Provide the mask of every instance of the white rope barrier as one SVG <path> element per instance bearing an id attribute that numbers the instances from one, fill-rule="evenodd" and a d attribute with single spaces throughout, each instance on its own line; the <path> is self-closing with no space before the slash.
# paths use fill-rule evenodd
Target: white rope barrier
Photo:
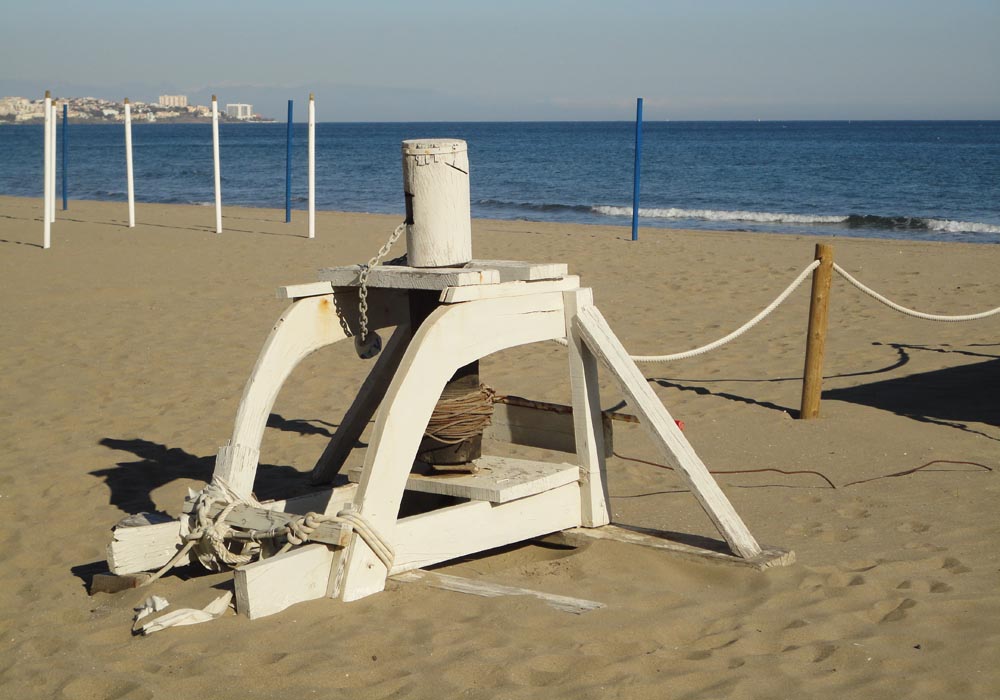
<path id="1" fill-rule="evenodd" d="M 752 328 L 774 311 L 780 304 L 786 300 L 819 265 L 820 261 L 816 260 L 804 269 L 789 286 L 764 309 L 753 318 L 742 326 L 726 336 L 706 345 L 684 352 L 665 355 L 641 356 L 630 356 L 633 361 L 639 363 L 658 363 L 690 358 L 709 352 L 736 339 Z"/>
<path id="2" fill-rule="evenodd" d="M 925 313 L 910 309 L 894 302 L 876 292 L 862 283 L 852 276 L 838 264 L 834 262 L 833 269 L 838 273 L 849 283 L 865 294 L 894 310 L 909 316 L 926 320 L 948 322 L 954 322 L 976 320 L 989 317 L 1000 313 L 1000 307 L 979 313 L 962 315 L 942 315 Z"/>

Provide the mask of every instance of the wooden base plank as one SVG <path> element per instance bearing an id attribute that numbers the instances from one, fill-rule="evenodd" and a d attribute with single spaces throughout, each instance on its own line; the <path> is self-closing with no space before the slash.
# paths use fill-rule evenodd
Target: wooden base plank
<path id="1" fill-rule="evenodd" d="M 496 503 L 504 503 L 536 494 L 577 481 L 579 477 L 579 468 L 569 464 L 559 464 L 485 455 L 473 462 L 478 468 L 477 473 L 456 473 L 427 475 L 430 470 L 427 466 L 420 472 L 411 472 L 406 483 L 407 490 L 425 493 L 452 496 Z M 361 480 L 361 467 L 348 471 L 348 477 L 353 483 Z"/>
<path id="2" fill-rule="evenodd" d="M 500 273 L 494 269 L 430 268 L 416 268 L 404 266 L 395 266 L 379 265 L 372 269 L 367 279 L 367 286 L 373 288 L 440 290 L 450 287 L 459 287 L 471 285 L 498 284 L 501 280 Z M 353 265 L 320 269 L 319 280 L 331 282 L 334 287 L 359 286 L 361 266 Z"/>
<path id="3" fill-rule="evenodd" d="M 564 263 L 536 263 L 512 260 L 485 260 L 475 259 L 465 265 L 465 269 L 494 270 L 499 274 L 500 282 L 527 281 L 554 279 L 566 275 L 569 267 Z"/>
<path id="4" fill-rule="evenodd" d="M 139 573 L 120 575 L 109 573 L 99 573 L 94 575 L 91 582 L 88 594 L 93 595 L 97 593 L 114 593 L 139 587 L 151 578 L 151 573 Z"/>
<path id="5" fill-rule="evenodd" d="M 697 538 L 687 537 L 688 541 L 697 540 L 700 546 L 671 539 L 672 534 L 650 529 L 631 526 L 606 525 L 598 528 L 571 528 L 545 538 L 547 540 L 576 546 L 595 540 L 609 540 L 648 547 L 669 552 L 674 555 L 703 562 L 707 561 L 762 570 L 774 567 L 791 566 L 795 561 L 795 555 L 793 551 L 772 546 L 762 545 L 760 554 L 749 558 L 745 558 L 732 554 L 724 542 L 705 538 Z"/>
<path id="6" fill-rule="evenodd" d="M 484 597 L 519 596 L 529 596 L 542 601 L 554 609 L 574 614 L 581 614 L 589 611 L 606 607 L 604 603 L 583 599 L 546 593 L 530 589 L 502 585 L 489 582 L 422 570 L 415 570 L 393 577 L 394 580 L 406 583 L 421 583 L 436 588 Z"/>
<path id="7" fill-rule="evenodd" d="M 556 279 L 536 281 L 513 281 L 490 285 L 455 287 L 446 288 L 441 293 L 439 301 L 443 303 L 458 303 L 483 299 L 522 296 L 538 293 L 558 291 L 566 291 L 579 288 L 579 277 L 575 275 L 567 275 Z"/>
<path id="8" fill-rule="evenodd" d="M 236 569 L 234 576 L 237 612 L 250 618 L 255 619 L 279 612 L 294 604 L 326 596 L 335 552 L 321 544 L 311 544 Z"/>
<path id="9" fill-rule="evenodd" d="M 183 545 L 182 523 L 176 519 L 164 522 L 133 526 L 119 526 L 114 528 L 111 542 L 107 548 L 107 561 L 111 574 L 123 575 L 155 570 L 167 564 Z"/>

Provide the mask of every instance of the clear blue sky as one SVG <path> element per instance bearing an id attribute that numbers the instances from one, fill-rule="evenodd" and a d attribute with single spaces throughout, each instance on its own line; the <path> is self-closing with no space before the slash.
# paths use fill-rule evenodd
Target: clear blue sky
<path id="1" fill-rule="evenodd" d="M 162 92 L 182 92 L 203 103 L 213 91 L 224 102 L 253 102 L 257 111 L 283 120 L 286 100 L 294 97 L 301 120 L 308 91 L 316 92 L 320 120 L 459 120 L 632 119 L 636 96 L 644 96 L 646 119 L 1000 119 L 1000 0 L 515 0 L 325 1 L 105 0 L 85 3 L 62 0 L 4 0 L 0 25 L 0 94 L 38 95 L 49 86 L 59 94 L 152 100 Z"/>

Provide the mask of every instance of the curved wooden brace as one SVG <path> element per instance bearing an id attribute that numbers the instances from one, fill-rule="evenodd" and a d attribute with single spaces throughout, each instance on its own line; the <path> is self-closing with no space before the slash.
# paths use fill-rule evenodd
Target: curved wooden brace
<path id="1" fill-rule="evenodd" d="M 233 435 L 229 443 L 220 449 L 212 479 L 222 481 L 239 496 L 246 497 L 251 495 L 258 463 L 260 446 L 267 420 L 279 391 L 292 370 L 310 353 L 354 335 L 357 331 L 358 293 L 356 288 L 335 288 L 333 293 L 299 299 L 288 307 L 276 323 L 266 341 L 244 390 L 236 417 Z M 396 291 L 371 289 L 369 293 L 369 328 L 374 329 L 409 323 L 406 295 Z"/>
<path id="2" fill-rule="evenodd" d="M 510 347 L 564 337 L 566 333 L 562 293 L 554 292 L 521 297 L 490 299 L 439 307 L 423 323 L 413 339 L 383 400 L 367 454 L 355 504 L 372 528 L 391 543 L 406 481 L 427 422 L 447 381 L 457 369 L 473 361 Z M 339 587 L 344 601 L 355 600 L 383 590 L 388 570 L 358 536 L 354 535 L 341 564 Z"/>

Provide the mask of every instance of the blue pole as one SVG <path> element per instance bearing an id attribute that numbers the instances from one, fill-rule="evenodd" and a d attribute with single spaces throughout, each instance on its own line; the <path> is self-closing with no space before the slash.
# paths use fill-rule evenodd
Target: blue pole
<path id="1" fill-rule="evenodd" d="M 636 116 L 635 139 L 634 178 L 633 198 L 632 221 L 632 241 L 638 240 L 638 224 L 640 192 L 641 151 L 642 145 L 642 118 L 643 98 L 637 98 Z"/>
<path id="2" fill-rule="evenodd" d="M 285 196 L 286 200 L 285 209 L 285 223 L 291 222 L 291 196 L 292 164 L 293 121 L 293 100 L 288 100 L 287 130 L 286 173 L 286 179 Z"/>
<path id="3" fill-rule="evenodd" d="M 62 165 L 62 210 L 67 211 L 67 142 L 68 132 L 67 128 L 68 118 L 68 106 L 64 102 L 62 117 L 62 141 L 61 146 L 62 150 L 61 155 Z"/>

